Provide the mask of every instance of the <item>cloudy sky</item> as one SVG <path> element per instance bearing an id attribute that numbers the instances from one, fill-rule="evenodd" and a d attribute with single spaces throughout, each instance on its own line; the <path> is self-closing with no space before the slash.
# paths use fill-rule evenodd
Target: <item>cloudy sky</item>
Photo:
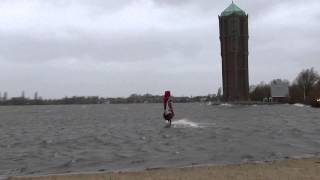
<path id="1" fill-rule="evenodd" d="M 146 94 L 144 93 L 160 94 L 165 90 L 170 89 L 176 96 L 205 95 L 215 93 L 222 84 L 218 16 L 231 2 L 218 0 L 0 0 L 0 92 L 7 91 L 10 97 L 19 96 L 24 89 L 26 96 L 32 97 L 34 92 L 38 91 L 39 95 L 45 98 L 57 98 L 76 95 L 97 95 L 105 97 L 127 96 L 133 93 Z M 253 1 L 235 0 L 236 4 L 249 14 L 249 29 L 250 33 L 249 46 L 249 68 L 250 84 L 256 84 L 262 81 L 268 82 L 276 77 L 292 81 L 302 69 L 313 67 L 320 72 L 320 0 L 257 0 Z"/>

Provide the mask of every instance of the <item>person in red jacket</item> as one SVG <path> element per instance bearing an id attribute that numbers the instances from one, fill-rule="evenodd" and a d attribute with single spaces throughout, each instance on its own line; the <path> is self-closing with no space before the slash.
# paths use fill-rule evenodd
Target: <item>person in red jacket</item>
<path id="1" fill-rule="evenodd" d="M 170 91 L 165 91 L 165 93 L 163 99 L 164 111 L 163 115 L 164 119 L 168 121 L 169 123 L 169 125 L 171 125 L 171 121 L 174 116 L 173 106 L 172 104 L 173 102 L 172 97 Z"/>

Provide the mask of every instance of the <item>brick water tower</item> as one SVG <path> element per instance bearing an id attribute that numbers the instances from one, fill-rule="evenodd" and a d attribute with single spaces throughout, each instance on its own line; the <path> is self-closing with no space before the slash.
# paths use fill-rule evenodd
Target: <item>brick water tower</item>
<path id="1" fill-rule="evenodd" d="M 221 44 L 222 67 L 223 87 L 223 97 L 225 101 L 247 101 L 249 98 L 248 56 L 248 41 L 249 37 L 248 32 L 248 15 L 235 4 L 233 3 L 223 11 L 219 17 L 220 40 Z"/>

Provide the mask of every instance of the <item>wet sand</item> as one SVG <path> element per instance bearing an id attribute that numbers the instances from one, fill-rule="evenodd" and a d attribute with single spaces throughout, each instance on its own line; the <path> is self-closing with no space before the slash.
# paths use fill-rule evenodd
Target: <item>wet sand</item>
<path id="1" fill-rule="evenodd" d="M 234 165 L 210 166 L 194 167 L 174 168 L 168 169 L 164 168 L 152 169 L 148 169 L 143 171 L 129 172 L 96 173 L 89 173 L 71 174 L 59 175 L 37 176 L 15 177 L 9 177 L 8 180 L 81 180 L 152 180 L 195 180 L 199 179 L 204 180 L 210 180 L 214 179 L 221 180 L 284 180 L 320 180 L 320 158 L 311 158 L 309 159 L 297 159 L 258 163 L 249 163 Z"/>

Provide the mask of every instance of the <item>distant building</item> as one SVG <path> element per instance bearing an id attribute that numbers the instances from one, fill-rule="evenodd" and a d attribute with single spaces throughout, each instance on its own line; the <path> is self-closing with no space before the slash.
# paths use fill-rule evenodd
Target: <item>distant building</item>
<path id="1" fill-rule="evenodd" d="M 272 101 L 275 102 L 287 103 L 289 100 L 289 82 L 284 82 L 280 80 L 276 80 L 276 81 L 271 82 L 270 87 L 271 85 L 271 93 Z"/>
<path id="2" fill-rule="evenodd" d="M 219 18 L 220 39 L 221 45 L 222 66 L 223 88 L 223 97 L 225 101 L 247 101 L 249 98 L 249 88 L 248 65 L 248 37 L 249 39 L 248 30 L 248 15 L 242 10 L 232 2 L 232 4 L 222 12 Z"/>

